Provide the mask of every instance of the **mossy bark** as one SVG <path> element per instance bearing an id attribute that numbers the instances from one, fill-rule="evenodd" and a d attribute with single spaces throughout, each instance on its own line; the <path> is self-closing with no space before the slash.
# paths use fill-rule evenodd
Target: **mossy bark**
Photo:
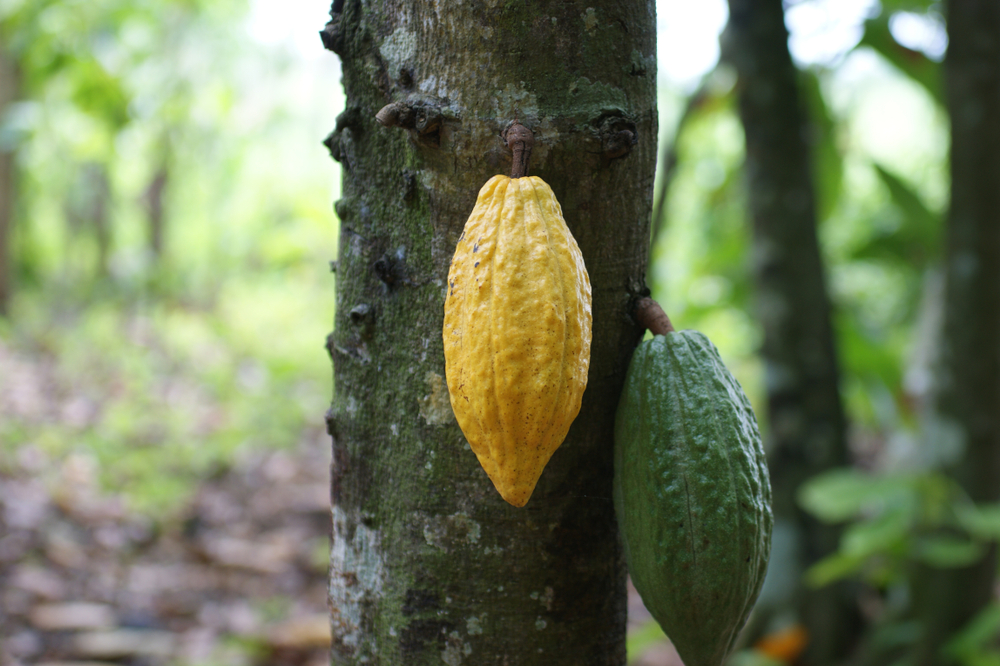
<path id="1" fill-rule="evenodd" d="M 649 0 L 602 3 L 558 0 L 419 3 L 408 0 L 337 0 L 323 42 L 342 56 L 347 105 L 326 145 L 343 166 L 343 197 L 335 206 L 341 222 L 335 330 L 328 341 L 335 368 L 335 394 L 327 422 L 333 439 L 331 596 L 335 663 L 402 664 L 625 664 L 625 573 L 611 501 L 613 419 L 628 360 L 641 332 L 628 315 L 630 299 L 643 289 L 656 150 L 654 6 Z M 480 187 L 495 173 L 509 173 L 511 157 L 499 134 L 516 117 L 536 134 L 529 173 L 548 181 L 581 248 L 593 286 L 593 345 L 589 381 L 580 415 L 548 465 L 526 508 L 507 505 L 493 488 L 454 421 L 445 384 L 442 330 L 446 277 L 453 251 Z M 402 126 L 382 127 L 374 117 L 387 103 L 401 103 L 383 117 Z"/>
<path id="2" fill-rule="evenodd" d="M 807 127 L 797 88 L 797 73 L 789 53 L 781 0 L 729 0 L 728 55 L 739 74 L 739 106 L 746 137 L 746 166 L 753 237 L 753 267 L 758 315 L 764 330 L 763 355 L 766 364 L 769 426 L 769 463 L 774 494 L 775 532 L 793 533 L 791 552 L 772 552 L 772 562 L 795 562 L 797 572 L 837 550 L 840 530 L 810 517 L 796 505 L 796 495 L 802 482 L 823 471 L 848 464 L 846 426 L 839 390 L 839 374 L 830 315 L 830 308 L 816 228 L 816 202 L 811 177 Z M 802 664 L 830 664 L 842 660 L 856 645 L 861 628 L 858 610 L 843 584 L 814 590 L 799 588 L 795 602 L 810 639 Z M 781 571 L 780 576 L 796 576 L 796 571 Z"/>
<path id="3" fill-rule="evenodd" d="M 947 230 L 945 268 L 945 318 L 935 410 L 930 433 L 942 449 L 961 452 L 962 458 L 950 470 L 973 501 L 991 503 L 1000 500 L 1000 290 L 1000 90 L 1000 5 L 994 0 L 953 0 L 947 4 L 949 44 L 945 65 L 947 102 L 951 121 L 951 201 Z M 979 561 L 967 567 L 946 570 L 920 566 L 913 578 L 916 611 L 924 624 L 913 650 L 913 663 L 923 666 L 958 663 L 941 650 L 948 640 L 993 599 L 997 565 L 997 546 L 993 543 Z"/>

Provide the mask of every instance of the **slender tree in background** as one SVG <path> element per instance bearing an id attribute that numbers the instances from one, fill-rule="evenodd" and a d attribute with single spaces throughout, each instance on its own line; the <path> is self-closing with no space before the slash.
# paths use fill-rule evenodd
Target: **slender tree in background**
<path id="1" fill-rule="evenodd" d="M 15 209 L 15 154 L 13 145 L 7 145 L 4 135 L 0 134 L 0 315 L 6 314 L 12 292 L 12 251 L 10 245 Z M 19 79 L 16 63 L 6 50 L 6 45 L 0 42 L 0 124 L 2 124 L 9 106 L 16 98 L 19 87 Z"/>
<path id="2" fill-rule="evenodd" d="M 150 252 L 154 260 L 158 262 L 162 259 L 164 248 L 165 221 L 164 196 L 169 177 L 168 158 L 164 155 L 144 192 L 143 199 L 148 217 L 149 241 Z"/>
<path id="3" fill-rule="evenodd" d="M 993 0 L 951 0 L 947 5 L 949 45 L 945 63 L 947 105 L 951 122 L 951 202 L 948 220 L 945 262 L 945 320 L 936 400 L 937 414 L 928 433 L 939 446 L 952 447 L 964 454 L 951 470 L 971 499 L 978 502 L 1000 501 L 1000 307 L 1000 4 Z M 947 640 L 989 602 L 993 595 L 998 551 L 994 543 L 980 560 L 968 567 L 952 569 L 921 568 L 914 580 L 916 608 L 924 624 L 915 651 L 916 663 L 927 666 L 952 663 L 940 650 Z"/>
<path id="4" fill-rule="evenodd" d="M 791 530 L 797 549 L 792 570 L 774 571 L 779 576 L 797 576 L 804 568 L 838 549 L 839 531 L 805 514 L 796 504 L 796 493 L 802 482 L 822 471 L 848 464 L 845 419 L 839 391 L 838 364 L 832 334 L 829 301 L 817 238 L 815 204 L 805 120 L 797 87 L 797 72 L 790 58 L 781 0 L 729 0 L 730 18 L 726 36 L 727 57 L 737 68 L 739 105 L 746 138 L 746 169 L 753 236 L 752 257 L 758 315 L 764 331 L 762 354 L 765 360 L 770 441 L 769 462 L 774 493 L 775 531 Z M 798 588 L 797 608 L 809 638 L 804 664 L 832 664 L 853 649 L 859 629 L 855 607 L 842 586 L 835 585 L 816 590 Z M 789 562 L 774 552 L 771 561 Z"/>
<path id="5" fill-rule="evenodd" d="M 112 237 L 112 222 L 111 217 L 112 195 L 107 163 L 92 161 L 78 165 L 73 186 L 68 190 L 64 208 L 64 212 L 71 239 L 69 246 L 71 252 L 75 249 L 77 254 L 88 246 L 86 239 L 93 237 L 95 248 L 94 275 L 99 278 L 106 278 L 109 274 L 109 265 Z M 66 262 L 80 274 L 86 274 L 86 262 L 70 255 L 68 259 L 75 259 L 85 266 L 73 267 L 71 261 Z"/>
<path id="6" fill-rule="evenodd" d="M 333 438 L 331 598 L 335 662 L 391 664 L 625 664 L 626 577 L 611 503 L 613 418 L 628 360 L 641 332 L 628 316 L 630 301 L 644 286 L 656 150 L 655 17 L 651 0 L 450 3 L 444 11 L 426 3 L 337 1 L 322 35 L 325 46 L 341 55 L 347 102 L 326 145 L 343 167 L 343 198 L 335 204 L 340 221 L 335 330 L 327 341 L 334 362 L 335 393 L 327 424 Z M 564 444 L 551 459 L 527 507 L 519 510 L 505 503 L 494 490 L 454 421 L 444 380 L 442 329 L 446 278 L 453 251 L 480 188 L 493 174 L 509 172 L 511 158 L 499 135 L 516 118 L 535 132 L 529 172 L 551 184 L 583 253 L 593 286 L 593 351 L 583 407 Z"/>

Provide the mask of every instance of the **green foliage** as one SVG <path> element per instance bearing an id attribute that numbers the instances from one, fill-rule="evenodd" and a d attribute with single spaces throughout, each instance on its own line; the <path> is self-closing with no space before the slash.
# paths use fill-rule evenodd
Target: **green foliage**
<path id="1" fill-rule="evenodd" d="M 995 601 L 984 609 L 945 646 L 945 653 L 956 661 L 962 666 L 1000 666 L 1000 650 L 997 646 L 996 640 L 1000 632 L 1000 603 Z"/>
<path id="2" fill-rule="evenodd" d="M 880 15 L 866 22 L 860 45 L 870 47 L 907 76 L 922 86 L 940 105 L 944 107 L 944 92 L 941 77 L 941 66 L 922 53 L 906 48 L 894 40 L 889 28 L 889 12 L 884 12 Z"/>
<path id="3" fill-rule="evenodd" d="M 806 574 L 807 583 L 822 586 L 845 577 L 860 574 L 878 587 L 904 582 L 912 564 L 919 563 L 941 568 L 965 567 L 981 558 L 989 541 L 996 541 L 1000 528 L 1000 507 L 975 507 L 961 491 L 956 482 L 943 474 L 935 472 L 889 474 L 875 476 L 852 469 L 843 469 L 829 472 L 811 479 L 800 488 L 799 501 L 801 506 L 816 517 L 828 522 L 850 521 L 843 532 L 839 551 L 815 564 Z"/>
<path id="4" fill-rule="evenodd" d="M 755 650 L 743 650 L 735 653 L 726 661 L 727 666 L 782 666 L 784 662 L 774 659 Z"/>
<path id="5" fill-rule="evenodd" d="M 798 496 L 801 507 L 826 522 L 846 522 L 839 550 L 807 570 L 804 582 L 819 587 L 841 579 L 859 576 L 884 596 L 884 611 L 872 629 L 866 649 L 872 654 L 892 654 L 915 643 L 922 629 L 917 621 L 908 618 L 911 578 L 918 565 L 934 568 L 959 568 L 977 563 L 1000 538 L 1000 504 L 977 505 L 970 501 L 953 479 L 937 471 L 873 475 L 850 469 L 832 471 L 805 482 Z M 1000 631 L 1000 607 L 995 602 L 984 609 L 948 642 L 945 652 L 961 666 L 987 666 L 1000 663 L 1000 652 L 995 641 Z"/>
<path id="6" fill-rule="evenodd" d="M 133 506 L 156 516 L 174 510 L 201 476 L 229 463 L 233 456 L 251 449 L 292 447 L 304 436 L 318 436 L 319 420 L 328 396 L 329 373 L 321 342 L 328 323 L 323 311 L 316 312 L 311 303 L 325 292 L 321 284 L 290 293 L 263 277 L 226 286 L 226 306 L 207 310 L 163 302 L 128 305 L 113 300 L 92 302 L 80 311 L 48 310 L 36 294 L 24 294 L 16 303 L 16 321 L 0 340 L 52 365 L 51 380 L 62 397 L 45 404 L 51 411 L 82 409 L 85 415 L 75 418 L 38 419 L 30 414 L 9 414 L 0 421 L 0 460 L 12 464 L 20 447 L 32 446 L 56 461 L 75 453 L 96 461 L 105 488 L 122 493 Z"/>
<path id="7" fill-rule="evenodd" d="M 247 4 L 241 0 L 123 0 L 8 2 L 0 2 L 0 34 L 22 69 L 23 95 L 0 133 L 14 137 L 19 161 L 18 218 L 13 239 L 18 291 L 0 333 L 0 356 L 30 359 L 31 375 L 51 383 L 37 411 L 0 408 L 0 466 L 13 465 L 20 450 L 32 448 L 58 466 L 72 455 L 96 462 L 101 482 L 141 510 L 158 516 L 175 510 L 199 480 L 250 449 L 287 447 L 319 435 L 330 392 L 329 360 L 322 346 L 332 320 L 332 278 L 326 266 L 336 254 L 336 224 L 330 208 L 339 174 L 320 143 L 341 103 L 334 57 L 313 64 L 293 57 L 281 46 L 254 43 L 245 33 Z M 150 188 L 161 173 L 163 246 L 158 256 L 150 244 Z"/>
<path id="8" fill-rule="evenodd" d="M 841 194 L 843 179 L 843 159 L 838 144 L 838 125 L 829 108 L 822 90 L 822 82 L 819 72 L 813 70 L 800 72 L 799 87 L 805 102 L 810 128 L 812 155 L 814 170 L 814 185 L 816 192 L 816 205 L 817 218 L 822 221 L 828 218 L 837 206 Z"/>
<path id="9" fill-rule="evenodd" d="M 679 329 L 691 328 L 704 332 L 717 346 L 754 405 L 763 405 L 761 368 L 755 354 L 760 338 L 760 332 L 752 312 L 751 285 L 748 279 L 749 232 L 744 215 L 746 201 L 741 174 L 743 133 L 735 107 L 732 73 L 721 69 L 705 85 L 705 95 L 689 107 L 675 139 L 678 163 L 665 208 L 663 230 L 651 252 L 650 278 L 653 295 L 664 307 Z M 758 416 L 766 416 L 764 409 L 756 409 Z"/>
<path id="10" fill-rule="evenodd" d="M 877 175 L 888 191 L 892 201 L 902 214 L 902 218 L 896 227 L 882 231 L 873 237 L 857 251 L 858 258 L 877 258 L 919 270 L 931 265 L 940 255 L 943 236 L 943 222 L 940 215 L 932 211 L 911 186 L 901 178 L 877 163 L 874 166 Z"/>
<path id="11" fill-rule="evenodd" d="M 880 3 L 882 7 L 883 14 L 890 14 L 899 11 L 925 12 L 940 5 L 940 0 L 881 0 Z"/>
<path id="12" fill-rule="evenodd" d="M 104 119 L 113 131 L 120 129 L 129 121 L 128 110 L 129 99 L 120 79 L 107 71 L 95 59 L 79 60 L 73 64 L 75 71 L 69 75 L 75 85 L 70 98 L 80 110 L 97 118 Z"/>
<path id="13" fill-rule="evenodd" d="M 629 664 L 635 663 L 649 648 L 656 644 L 668 640 L 660 626 L 655 620 L 650 620 L 628 634 L 626 647 Z"/>

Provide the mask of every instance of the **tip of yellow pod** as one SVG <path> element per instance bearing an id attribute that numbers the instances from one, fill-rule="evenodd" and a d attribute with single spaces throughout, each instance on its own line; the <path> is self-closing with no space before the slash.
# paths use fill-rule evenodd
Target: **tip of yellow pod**
<path id="1" fill-rule="evenodd" d="M 502 498 L 511 505 L 519 508 L 525 506 L 531 497 L 543 470 L 538 468 L 537 473 L 518 474 L 504 473 L 503 469 L 497 469 L 497 476 L 491 476 L 491 480 Z"/>
<path id="2" fill-rule="evenodd" d="M 503 464 L 499 464 L 490 456 L 488 448 L 474 445 L 473 450 L 487 475 L 497 491 L 505 501 L 518 508 L 525 506 L 533 493 L 544 467 L 531 471 L 522 468 L 513 470 Z"/>
<path id="3" fill-rule="evenodd" d="M 520 508 L 526 505 L 535 487 L 527 488 L 520 486 L 512 488 L 502 488 L 494 484 L 503 499 L 513 506 Z"/>
<path id="4" fill-rule="evenodd" d="M 541 474 L 541 468 L 532 478 L 522 473 L 513 472 L 502 465 L 498 465 L 489 454 L 489 450 L 481 447 L 472 447 L 483 469 L 499 494 L 507 503 L 519 508 L 525 506 L 533 493 Z"/>

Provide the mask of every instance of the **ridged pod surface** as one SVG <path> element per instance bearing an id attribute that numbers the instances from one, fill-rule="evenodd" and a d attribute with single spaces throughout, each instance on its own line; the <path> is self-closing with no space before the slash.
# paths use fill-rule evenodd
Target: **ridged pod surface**
<path id="1" fill-rule="evenodd" d="M 456 249 L 449 273 L 443 332 L 447 383 L 454 414 L 475 455 L 503 498 L 513 506 L 525 506 L 548 460 L 563 441 L 579 410 L 588 377 L 592 329 L 591 286 L 579 248 L 564 220 L 560 206 L 550 187 L 538 177 L 511 178 L 498 174 L 483 186 Z"/>
<path id="2" fill-rule="evenodd" d="M 694 330 L 658 335 L 640 345 L 633 355 L 616 415 L 614 499 L 630 574 L 647 608 L 669 636 L 686 666 L 719 666 L 729 653 L 757 598 L 766 573 L 772 527 L 770 482 L 757 422 L 748 399 L 708 338 Z"/>

